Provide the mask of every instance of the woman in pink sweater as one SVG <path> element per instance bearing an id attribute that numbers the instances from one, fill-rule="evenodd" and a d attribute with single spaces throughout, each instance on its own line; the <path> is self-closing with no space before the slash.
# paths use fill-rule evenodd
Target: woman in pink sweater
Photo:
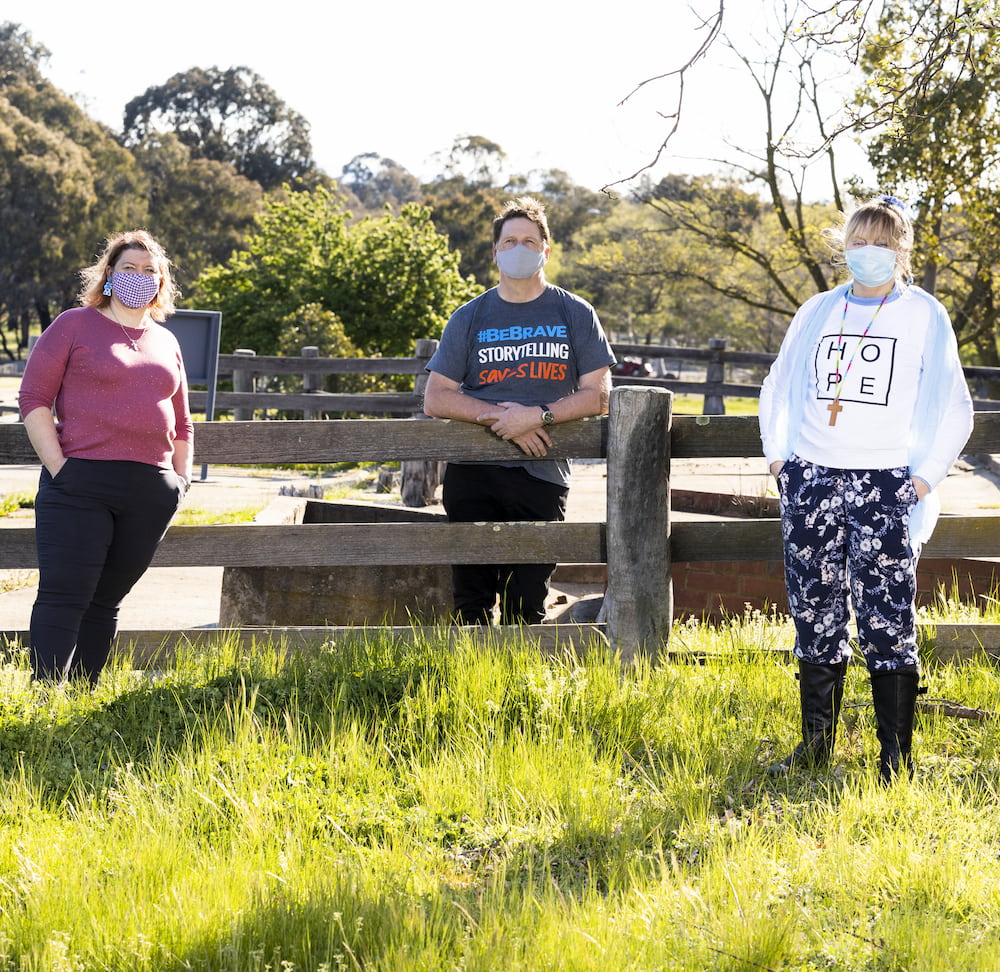
<path id="1" fill-rule="evenodd" d="M 31 619 L 31 657 L 35 677 L 46 681 L 75 676 L 96 683 L 116 634 L 119 604 L 150 564 L 157 547 L 190 482 L 193 434 L 183 362 L 176 338 L 160 324 L 173 312 L 176 293 L 168 258 L 158 243 L 145 231 L 132 231 L 110 238 L 98 262 L 82 271 L 81 307 L 65 311 L 41 334 L 27 362 L 19 393 L 19 405 L 28 436 L 43 465 L 36 502 L 36 538 L 40 577 Z"/>

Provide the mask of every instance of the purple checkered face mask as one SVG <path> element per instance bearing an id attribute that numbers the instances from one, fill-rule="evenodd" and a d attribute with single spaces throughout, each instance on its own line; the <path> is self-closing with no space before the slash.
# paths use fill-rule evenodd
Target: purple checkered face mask
<path id="1" fill-rule="evenodd" d="M 112 290 L 124 306 L 136 309 L 148 306 L 155 298 L 159 288 L 160 280 L 159 276 L 153 276 L 145 273 L 123 272 L 114 272 L 111 278 Z"/>

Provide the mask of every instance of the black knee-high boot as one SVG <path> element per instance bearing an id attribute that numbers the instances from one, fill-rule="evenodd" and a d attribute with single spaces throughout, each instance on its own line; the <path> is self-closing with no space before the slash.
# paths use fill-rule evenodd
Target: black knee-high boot
<path id="1" fill-rule="evenodd" d="M 919 690 L 919 672 L 915 666 L 908 666 L 897 670 L 871 673 L 872 692 L 877 724 L 877 735 L 881 748 L 879 760 L 879 769 L 881 780 L 888 784 L 901 772 L 912 773 L 912 763 L 911 750 L 916 698 Z"/>
<path id="2" fill-rule="evenodd" d="M 829 761 L 835 743 L 837 723 L 841 707 L 848 662 L 844 661 L 831 665 L 817 665 L 800 660 L 798 674 L 802 723 L 802 741 L 784 760 L 769 767 L 768 772 L 772 775 L 785 775 L 793 765 L 823 766 Z"/>

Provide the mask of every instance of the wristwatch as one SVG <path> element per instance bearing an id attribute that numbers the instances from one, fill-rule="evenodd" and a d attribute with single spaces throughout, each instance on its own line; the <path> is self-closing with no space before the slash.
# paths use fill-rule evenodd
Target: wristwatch
<path id="1" fill-rule="evenodd" d="M 548 426 L 554 423 L 555 417 L 552 411 L 546 407 L 542 407 L 542 426 Z"/>

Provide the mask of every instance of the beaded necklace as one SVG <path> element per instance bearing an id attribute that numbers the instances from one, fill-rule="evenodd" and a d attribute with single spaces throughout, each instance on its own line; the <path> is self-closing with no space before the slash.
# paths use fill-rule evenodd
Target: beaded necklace
<path id="1" fill-rule="evenodd" d="M 840 353 L 837 364 L 838 372 L 838 379 L 834 398 L 826 407 L 830 414 L 829 425 L 835 427 L 839 413 L 844 409 L 839 400 L 843 382 L 849 372 L 854 359 L 888 297 L 892 293 L 892 289 L 884 295 L 875 312 L 858 341 L 843 373 L 840 373 L 840 365 L 843 360 L 843 335 L 849 302 L 849 297 L 853 292 L 853 287 L 845 297 L 845 301 L 838 338 L 838 349 Z"/>

